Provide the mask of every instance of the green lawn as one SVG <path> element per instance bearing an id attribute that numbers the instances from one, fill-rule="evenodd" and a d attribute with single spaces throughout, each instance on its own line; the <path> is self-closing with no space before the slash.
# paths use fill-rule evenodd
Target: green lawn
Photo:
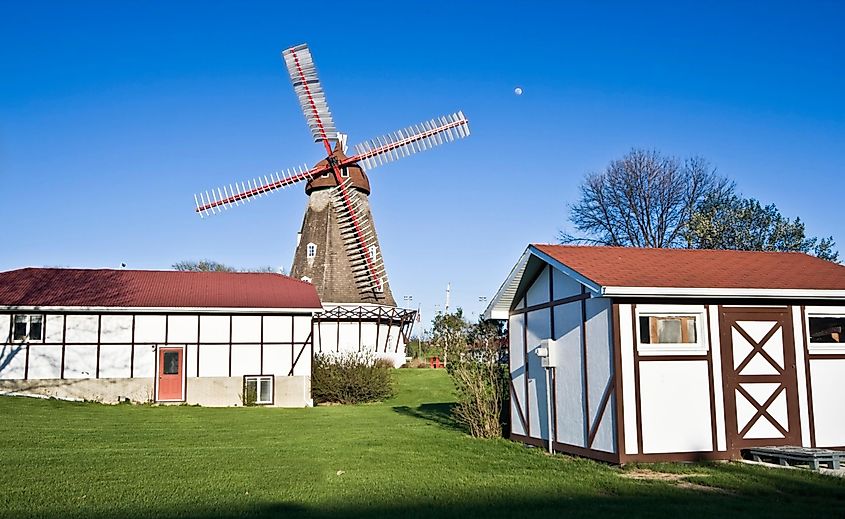
<path id="1" fill-rule="evenodd" d="M 613 513 L 631 517 L 841 517 L 845 516 L 845 481 L 796 470 L 767 469 L 739 464 L 687 465 L 618 468 L 565 456 L 553 456 L 503 440 L 477 441 L 456 430 L 447 415 L 452 390 L 445 372 L 427 370 L 398 370 L 400 393 L 384 404 L 297 409 L 112 406 L 0 397 L 0 517 L 315 517 L 336 518 L 359 517 L 587 517 Z M 646 469 L 662 473 L 663 480 L 630 478 Z M 674 473 L 688 474 L 678 480 Z"/>

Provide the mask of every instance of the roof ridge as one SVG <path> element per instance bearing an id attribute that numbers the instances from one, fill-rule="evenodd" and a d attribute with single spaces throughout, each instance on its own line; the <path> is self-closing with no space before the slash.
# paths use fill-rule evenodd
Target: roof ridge
<path id="1" fill-rule="evenodd" d="M 782 255 L 785 254 L 791 254 L 807 256 L 812 258 L 821 259 L 811 254 L 800 251 L 742 250 L 744 249 L 715 249 L 709 248 L 705 249 L 681 247 L 647 247 L 631 246 L 609 245 L 584 245 L 564 244 L 542 243 L 532 243 L 531 245 L 537 247 L 556 247 L 578 249 L 578 248 L 589 249 L 615 249 L 645 251 L 675 251 L 689 253 L 707 253 L 711 252 L 724 253 L 774 254 Z"/>

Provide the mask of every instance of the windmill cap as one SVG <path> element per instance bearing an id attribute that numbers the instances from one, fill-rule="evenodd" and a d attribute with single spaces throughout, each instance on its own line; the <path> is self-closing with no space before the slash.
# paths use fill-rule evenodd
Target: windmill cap
<path id="1" fill-rule="evenodd" d="M 353 163 L 342 168 L 342 175 L 348 175 L 351 181 L 351 185 L 369 196 L 371 191 L 368 177 L 361 167 L 357 163 Z M 305 189 L 306 194 L 310 195 L 313 191 L 331 188 L 338 186 L 337 181 L 333 173 L 326 173 L 307 182 Z M 339 162 L 347 161 L 347 157 L 343 152 L 338 142 L 332 154 Z M 324 167 L 328 166 L 328 158 L 319 162 L 315 167 Z"/>

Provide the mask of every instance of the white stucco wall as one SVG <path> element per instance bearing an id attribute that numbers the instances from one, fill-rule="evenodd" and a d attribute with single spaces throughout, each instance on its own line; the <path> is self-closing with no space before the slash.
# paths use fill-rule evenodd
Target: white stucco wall
<path id="1" fill-rule="evenodd" d="M 547 390 L 546 371 L 542 366 L 540 359 L 536 354 L 536 350 L 541 340 L 550 338 L 550 315 L 548 309 L 528 312 L 527 324 L 528 388 L 528 404 L 530 408 L 530 428 L 531 436 L 537 438 L 548 439 L 550 435 L 548 423 L 547 399 L 551 397 Z M 548 295 L 548 286 L 545 291 Z"/>
<path id="2" fill-rule="evenodd" d="M 602 399 L 612 382 L 613 372 L 613 354 L 611 308 L 610 299 L 586 299 L 586 324 L 585 328 L 587 348 L 587 373 L 590 428 L 598 427 L 593 443 L 591 448 L 608 452 L 616 452 L 615 415 L 612 400 L 605 405 L 604 409 L 600 409 Z"/>
<path id="3" fill-rule="evenodd" d="M 642 423 L 643 449 L 644 454 L 659 453 L 713 451 L 710 404 L 708 367 L 706 361 L 682 361 L 644 361 L 640 363 L 640 399 Z"/>
<path id="4" fill-rule="evenodd" d="M 557 348 L 562 361 L 556 371 L 557 399 L 557 441 L 580 447 L 586 447 L 584 419 L 584 392 L 582 342 L 582 319 L 580 302 L 554 307 L 555 323 L 555 342 L 553 347 Z"/>
<path id="5" fill-rule="evenodd" d="M 812 406 L 815 429 L 816 447 L 845 447 L 845 406 L 842 401 L 845 394 L 845 359 L 810 359 L 811 384 L 813 397 Z"/>

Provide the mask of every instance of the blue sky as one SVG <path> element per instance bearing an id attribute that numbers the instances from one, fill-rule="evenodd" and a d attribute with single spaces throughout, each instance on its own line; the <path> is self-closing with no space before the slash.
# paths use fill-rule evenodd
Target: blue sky
<path id="1" fill-rule="evenodd" d="M 845 8 L 842 3 L 616 3 L 442 2 L 408 3 L 112 2 L 6 2 L 0 9 L 0 174 L 5 186 L 0 218 L 7 228 L 0 269 L 33 266 L 167 268 L 178 260 L 208 258 L 237 266 L 289 266 L 307 198 L 301 189 L 286 190 L 205 221 L 192 213 L 195 191 L 322 159 L 321 147 L 312 141 L 285 73 L 280 50 L 305 41 L 311 46 L 336 122 L 352 144 L 460 108 L 470 118 L 472 137 L 372 171 L 371 203 L 396 300 L 412 294 L 427 318 L 442 304 L 447 281 L 452 283 L 452 302 L 474 316 L 484 308 L 478 296 L 492 296 L 528 242 L 553 242 L 559 230 L 567 227 L 567 205 L 575 200 L 580 179 L 637 146 L 680 156 L 704 155 L 745 194 L 776 205 L 788 216 L 802 216 L 811 234 L 832 236 L 845 249 L 845 40 L 842 36 Z"/>

